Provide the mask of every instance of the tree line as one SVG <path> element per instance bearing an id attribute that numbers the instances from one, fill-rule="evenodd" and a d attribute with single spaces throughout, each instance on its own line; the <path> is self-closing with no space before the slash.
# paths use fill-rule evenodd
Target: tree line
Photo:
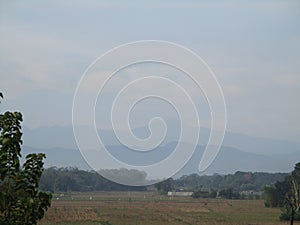
<path id="1" fill-rule="evenodd" d="M 146 191 L 146 187 L 132 186 L 128 186 L 119 184 L 111 181 L 105 178 L 98 173 L 94 171 L 87 171 L 72 167 L 64 168 L 51 167 L 44 170 L 40 180 L 40 189 L 44 191 L 49 191 L 53 193 L 64 192 L 81 192 L 104 191 Z"/>
<path id="2" fill-rule="evenodd" d="M 194 192 L 192 197 L 197 198 L 215 198 L 238 199 L 248 199 L 259 198 L 263 197 L 263 190 L 265 186 L 272 186 L 279 181 L 283 181 L 288 174 L 286 173 L 279 173 L 249 172 L 241 172 L 239 171 L 234 174 L 222 175 L 218 174 L 214 174 L 210 176 L 205 175 L 201 176 L 197 174 L 186 175 L 176 180 L 170 179 L 164 181 L 155 185 L 156 188 L 162 193 L 166 193 L 169 191 L 185 191 Z"/>
<path id="3" fill-rule="evenodd" d="M 76 168 L 68 167 L 70 168 L 62 168 L 52 167 L 44 170 L 40 180 L 40 189 L 45 191 L 56 192 L 69 192 L 73 191 L 78 192 L 101 191 L 146 191 L 155 188 L 162 193 L 166 193 L 169 191 L 192 191 L 192 192 L 204 190 L 211 190 L 222 191 L 227 193 L 232 192 L 231 194 L 234 198 L 235 193 L 245 190 L 260 191 L 267 185 L 273 185 L 278 181 L 283 181 L 288 174 L 284 173 L 263 173 L 241 172 L 236 172 L 235 174 L 223 175 L 216 174 L 209 176 L 205 175 L 201 176 L 197 174 L 186 175 L 176 179 L 171 178 L 165 181 L 158 183 L 153 186 L 144 186 L 140 187 L 132 186 L 127 186 L 115 183 L 105 178 L 95 171 L 87 171 Z M 134 171 L 136 177 L 138 172 Z M 127 171 L 128 174 L 131 171 Z"/>

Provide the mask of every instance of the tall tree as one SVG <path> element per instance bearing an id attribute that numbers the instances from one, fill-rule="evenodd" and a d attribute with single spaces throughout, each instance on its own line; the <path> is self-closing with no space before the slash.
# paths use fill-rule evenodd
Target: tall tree
<path id="1" fill-rule="evenodd" d="M 278 197 L 277 191 L 275 187 L 267 186 L 264 189 L 265 206 L 268 207 L 277 207 L 278 205 L 279 200 Z"/>
<path id="2" fill-rule="evenodd" d="M 289 189 L 286 193 L 286 199 L 282 214 L 281 213 L 280 219 L 285 220 L 290 220 L 292 225 L 294 220 L 300 221 L 300 198 L 299 200 L 300 194 L 300 163 L 297 163 L 294 168 L 294 169 L 291 174 L 287 178 L 288 183 L 289 181 Z"/>
<path id="3" fill-rule="evenodd" d="M 295 166 L 294 171 L 292 172 L 290 180 L 291 180 L 291 191 L 293 195 L 294 198 L 295 210 L 298 211 L 300 210 L 300 163 L 297 163 Z"/>
<path id="4" fill-rule="evenodd" d="M 43 159 L 45 158 L 45 154 L 30 154 L 26 156 L 26 161 L 21 168 L 20 164 L 22 137 L 21 127 L 22 115 L 20 112 L 5 112 L 4 114 L 0 114 L 0 192 L 0 224 L 7 225 L 35 225 L 43 217 L 51 202 L 51 194 L 49 193 L 39 191 L 39 181 L 43 171 Z M 0 93 L 0 97 L 3 98 L 2 92 Z"/>

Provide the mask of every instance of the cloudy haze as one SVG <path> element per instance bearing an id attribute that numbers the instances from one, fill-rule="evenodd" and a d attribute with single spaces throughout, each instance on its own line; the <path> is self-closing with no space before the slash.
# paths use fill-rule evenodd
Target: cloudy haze
<path id="1" fill-rule="evenodd" d="M 298 99 L 300 95 L 300 5 L 298 1 L 228 1 L 224 2 L 194 1 L 151 1 L 151 3 L 141 3 L 137 1 L 67 1 L 63 3 L 59 1 L 4 1 L 0 2 L 0 91 L 4 93 L 5 98 L 1 105 L 1 110 L 21 110 L 25 118 L 24 125 L 30 128 L 59 125 L 70 125 L 72 121 L 72 101 L 77 84 L 83 73 L 93 60 L 112 48 L 128 42 L 148 39 L 171 41 L 187 47 L 202 57 L 215 73 L 224 92 L 227 106 L 228 120 L 227 128 L 231 131 L 256 136 L 299 141 L 300 131 L 300 108 Z M 143 112 L 143 107 L 135 112 Z M 137 120 L 144 119 L 136 115 Z"/>

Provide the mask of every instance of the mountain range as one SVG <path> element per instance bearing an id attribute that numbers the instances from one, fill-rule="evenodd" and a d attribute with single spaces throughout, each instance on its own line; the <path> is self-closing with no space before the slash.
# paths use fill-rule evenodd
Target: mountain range
<path id="1" fill-rule="evenodd" d="M 300 144 L 295 142 L 265 138 L 253 137 L 237 133 L 226 132 L 223 144 L 218 155 L 214 161 L 204 174 L 211 174 L 215 173 L 224 174 L 233 173 L 237 171 L 266 172 L 291 172 L 296 162 L 300 162 Z M 45 161 L 45 167 L 57 166 L 58 167 L 76 167 L 89 170 L 91 169 L 85 161 L 77 147 L 71 126 L 55 126 L 51 127 L 43 127 L 35 129 L 29 129 L 25 127 L 23 130 L 23 137 L 24 145 L 22 151 L 23 155 L 33 152 L 45 152 L 47 157 Z M 173 151 L 177 143 L 176 138 L 175 129 L 170 129 L 172 133 L 168 135 L 168 141 L 156 149 L 160 154 L 150 153 L 144 163 L 142 157 L 136 156 L 129 151 L 125 151 L 111 131 L 107 130 L 99 130 L 99 134 L 105 139 L 106 146 L 114 156 L 116 154 L 121 160 L 137 164 L 152 163 L 161 160 Z M 178 177 L 185 174 L 197 173 L 197 169 L 205 147 L 203 141 L 209 137 L 209 129 L 205 128 L 201 128 L 201 138 L 191 159 L 185 166 L 176 176 Z M 149 130 L 144 127 L 140 127 L 133 130 L 141 137 L 145 137 L 149 134 Z"/>

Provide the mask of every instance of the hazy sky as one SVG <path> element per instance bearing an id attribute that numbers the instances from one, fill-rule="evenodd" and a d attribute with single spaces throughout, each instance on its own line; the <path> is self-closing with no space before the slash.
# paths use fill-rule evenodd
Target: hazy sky
<path id="1" fill-rule="evenodd" d="M 299 141 L 300 133 L 300 106 L 299 102 L 300 92 L 300 1 L 225 1 L 149 1 L 149 3 L 133 1 L 21 1 L 1 0 L 0 5 L 0 89 L 6 97 L 1 104 L 1 110 L 21 110 L 25 118 L 24 125 L 32 128 L 42 126 L 71 124 L 72 106 L 73 95 L 78 81 L 89 64 L 100 55 L 114 47 L 129 42 L 147 39 L 154 39 L 175 42 L 192 50 L 202 57 L 214 71 L 223 89 L 226 100 L 228 116 L 228 130 L 256 136 L 278 138 Z"/>

